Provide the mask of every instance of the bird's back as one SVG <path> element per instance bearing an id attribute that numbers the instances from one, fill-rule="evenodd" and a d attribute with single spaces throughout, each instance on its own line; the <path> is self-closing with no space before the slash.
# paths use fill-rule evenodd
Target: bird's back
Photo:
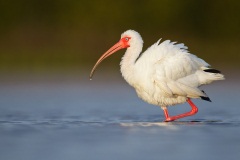
<path id="1" fill-rule="evenodd" d="M 143 53 L 141 57 L 136 64 L 139 68 L 152 70 L 157 76 L 162 77 L 169 78 L 173 80 L 177 80 L 177 79 L 185 77 L 190 74 L 194 73 L 202 67 L 208 67 L 209 65 L 208 63 L 192 54 L 188 53 L 187 49 L 188 47 L 183 44 L 175 44 L 175 42 L 170 42 L 169 40 L 163 41 L 165 42 L 160 43 L 160 39 L 158 42 L 154 44 L 150 47 Z M 150 74 L 155 74 L 150 71 L 147 72 Z"/>

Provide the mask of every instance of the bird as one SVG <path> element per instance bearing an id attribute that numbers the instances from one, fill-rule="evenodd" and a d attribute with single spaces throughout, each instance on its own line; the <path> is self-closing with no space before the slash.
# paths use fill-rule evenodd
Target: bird
<path id="1" fill-rule="evenodd" d="M 203 85 L 209 84 L 214 81 L 224 80 L 224 75 L 219 70 L 212 68 L 207 62 L 193 54 L 188 51 L 188 47 L 181 43 L 173 42 L 169 40 L 161 41 L 161 38 L 142 53 L 143 39 L 139 33 L 130 29 L 121 34 L 120 40 L 102 55 L 97 61 L 91 71 L 90 76 L 90 80 L 92 80 L 93 75 L 98 65 L 105 59 L 114 53 L 121 49 L 127 49 L 121 60 L 120 65 L 120 69 L 122 76 L 136 91 L 139 98 L 150 104 L 161 107 L 165 116 L 165 122 L 171 122 L 185 117 L 194 115 L 198 112 L 198 108 L 192 101 L 192 99 L 200 99 L 211 102 L 211 101 L 207 94 L 202 90 L 199 87 Z M 173 116 L 170 116 L 168 109 L 169 106 L 173 106 L 178 104 L 187 103 L 191 106 L 191 111 Z"/>

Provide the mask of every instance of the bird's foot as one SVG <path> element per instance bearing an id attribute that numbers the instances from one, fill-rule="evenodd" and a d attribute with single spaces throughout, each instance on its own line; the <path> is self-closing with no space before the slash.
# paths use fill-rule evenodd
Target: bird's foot
<path id="1" fill-rule="evenodd" d="M 171 122 L 177 119 L 170 117 L 169 117 L 167 118 L 166 118 L 164 122 Z"/>
<path id="2" fill-rule="evenodd" d="M 165 107 L 164 112 L 166 118 L 164 122 L 170 122 L 180 118 L 180 117 L 177 116 L 179 115 L 175 116 L 170 116 L 172 117 L 169 116 L 167 108 L 166 109 Z"/>

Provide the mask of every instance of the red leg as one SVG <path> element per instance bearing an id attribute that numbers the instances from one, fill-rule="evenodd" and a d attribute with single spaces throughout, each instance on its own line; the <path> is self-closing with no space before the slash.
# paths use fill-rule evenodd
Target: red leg
<path id="1" fill-rule="evenodd" d="M 166 118 L 165 122 L 168 122 L 173 121 L 177 119 L 183 118 L 189 116 L 191 116 L 197 113 L 198 111 L 198 109 L 192 101 L 188 98 L 187 101 L 191 107 L 192 109 L 191 111 L 181 114 L 174 116 L 169 116 L 167 108 L 164 108 L 164 113 Z"/>

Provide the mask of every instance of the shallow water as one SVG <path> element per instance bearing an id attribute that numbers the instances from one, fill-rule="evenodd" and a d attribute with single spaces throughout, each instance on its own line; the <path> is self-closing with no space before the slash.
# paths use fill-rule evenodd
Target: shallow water
<path id="1" fill-rule="evenodd" d="M 220 160 L 240 158 L 240 122 L 239 91 L 240 87 L 237 82 L 229 81 L 214 84 L 204 87 L 205 92 L 209 95 L 213 102 L 211 103 L 199 100 L 192 100 L 199 107 L 199 111 L 197 115 L 185 118 L 178 121 L 169 123 L 163 122 L 164 118 L 162 110 L 158 107 L 153 106 L 139 100 L 136 95 L 134 90 L 123 81 L 114 79 L 104 83 L 104 77 L 100 80 L 87 81 L 76 78 L 63 78 L 59 77 L 48 80 L 43 79 L 39 80 L 33 79 L 22 80 L 2 81 L 0 91 L 0 160 L 32 160 L 30 159 L 38 160 L 66 160 L 85 159 L 83 160 L 102 159 L 130 160 L 134 159 L 143 160 L 149 159 L 153 160 L 158 159 L 182 159 L 191 160 L 216 159 Z M 187 111 L 191 108 L 186 104 L 176 106 L 169 108 L 170 114 L 173 115 Z"/>

